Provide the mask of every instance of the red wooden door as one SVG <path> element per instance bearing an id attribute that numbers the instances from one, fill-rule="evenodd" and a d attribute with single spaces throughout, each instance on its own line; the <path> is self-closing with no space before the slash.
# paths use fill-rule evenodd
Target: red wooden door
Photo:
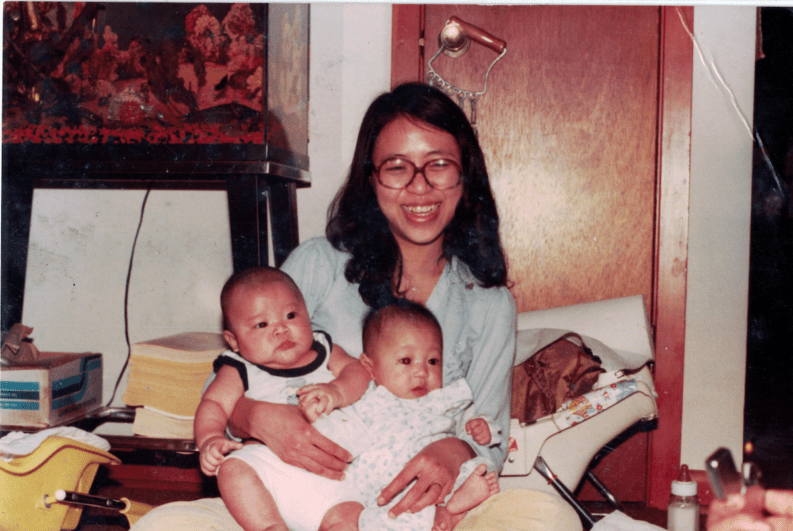
<path id="1" fill-rule="evenodd" d="M 663 207 L 660 193 L 664 114 L 663 100 L 665 52 L 663 8 L 611 6 L 515 6 L 431 5 L 394 7 L 393 83 L 425 77 L 427 62 L 439 48 L 437 38 L 446 21 L 453 15 L 507 42 L 507 53 L 492 69 L 485 94 L 476 103 L 477 130 L 487 161 L 502 222 L 502 239 L 508 256 L 512 289 L 520 312 L 637 294 L 643 294 L 650 310 L 658 318 L 659 272 L 658 213 Z M 646 501 L 648 435 L 638 435 L 627 441 L 602 461 L 596 471 L 622 501 Z M 454 59 L 441 54 L 431 65 L 448 83 L 472 91 L 481 91 L 487 69 L 498 53 L 474 42 L 467 54 Z M 583 497 L 598 496 L 585 490 Z"/>

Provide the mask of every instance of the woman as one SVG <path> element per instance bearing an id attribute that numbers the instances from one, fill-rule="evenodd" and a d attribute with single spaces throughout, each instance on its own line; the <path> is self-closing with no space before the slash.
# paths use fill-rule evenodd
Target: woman
<path id="1" fill-rule="evenodd" d="M 297 281 L 305 296 L 314 325 L 329 332 L 336 343 L 355 355 L 361 352 L 361 320 L 368 307 L 380 307 L 402 296 L 425 305 L 438 317 L 444 332 L 444 384 L 465 376 L 473 391 L 477 413 L 495 418 L 507 434 L 509 418 L 508 393 L 514 353 L 515 327 L 515 304 L 506 287 L 507 269 L 498 234 L 498 215 L 490 188 L 483 155 L 471 126 L 460 108 L 441 92 L 422 84 L 407 84 L 375 99 L 363 119 L 348 179 L 331 206 L 326 239 L 310 240 L 295 251 L 282 268 Z M 386 502 L 416 476 L 419 480 L 394 509 L 397 514 L 409 508 L 415 511 L 443 499 L 450 491 L 461 463 L 473 456 L 471 446 L 454 438 L 423 451 L 383 495 Z M 298 427 L 287 430 L 292 436 L 281 457 L 289 463 L 288 453 L 295 454 L 293 463 L 302 466 L 299 455 L 315 455 L 314 448 L 302 449 Z M 507 453 L 504 445 L 490 451 L 493 462 L 502 463 Z M 317 440 L 313 430 L 306 442 Z M 261 433 L 266 443 L 269 434 Z"/>
<path id="2" fill-rule="evenodd" d="M 465 377 L 472 389 L 477 414 L 493 418 L 508 434 L 512 364 L 514 359 L 516 320 L 514 300 L 507 289 L 507 267 L 498 232 L 498 217 L 481 149 L 471 126 L 461 109 L 441 92 L 424 84 L 405 84 L 377 98 L 370 106 L 361 125 L 349 176 L 330 207 L 325 237 L 309 240 L 296 249 L 282 267 L 302 290 L 314 326 L 329 333 L 334 342 L 356 357 L 361 351 L 361 319 L 370 307 L 379 307 L 402 297 L 427 305 L 442 324 L 444 339 L 444 385 Z M 350 454 L 320 434 L 291 406 L 240 400 L 232 418 L 232 429 L 239 435 L 263 440 L 283 461 L 330 478 L 341 478 Z M 381 494 L 383 505 L 416 480 L 392 510 L 394 515 L 440 503 L 451 490 L 461 464 L 475 455 L 471 445 L 461 439 L 447 438 L 430 445 L 420 452 Z M 506 456 L 506 443 L 487 450 L 493 462 L 501 464 Z M 210 528 L 203 522 L 197 529 Z"/>

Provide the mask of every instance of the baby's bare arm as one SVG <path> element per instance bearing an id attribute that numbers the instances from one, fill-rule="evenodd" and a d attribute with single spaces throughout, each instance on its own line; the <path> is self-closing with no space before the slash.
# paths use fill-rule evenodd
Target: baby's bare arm
<path id="1" fill-rule="evenodd" d="M 244 389 L 238 373 L 230 367 L 225 366 L 220 368 L 217 375 L 205 392 L 197 409 L 194 424 L 194 433 L 196 444 L 201 451 L 202 471 L 205 464 L 204 457 L 207 457 L 208 470 L 213 462 L 220 458 L 216 449 L 219 447 L 228 448 L 222 453 L 226 453 L 232 449 L 230 444 L 219 444 L 225 439 L 225 432 L 229 417 L 237 401 L 244 394 Z M 213 458 L 208 457 L 211 449 L 213 453 Z M 209 442 L 214 442 L 214 444 L 205 444 Z M 216 469 L 219 461 L 214 465 Z M 206 446 L 207 452 L 203 451 Z"/>
<path id="2" fill-rule="evenodd" d="M 361 398 L 368 386 L 370 379 L 370 375 L 359 361 L 348 354 L 340 347 L 334 344 L 331 351 L 328 367 L 336 378 L 333 382 L 339 389 L 342 395 L 342 401 L 336 407 L 343 407 L 351 404 Z"/>
<path id="3" fill-rule="evenodd" d="M 321 384 L 311 384 L 300 389 L 297 394 L 300 398 L 298 408 L 311 423 L 324 414 L 328 414 L 335 409 L 352 404 L 362 396 L 368 386 L 369 375 L 359 361 L 353 358 L 337 345 L 333 345 L 328 363 L 328 367 L 336 377 L 332 382 Z"/>
<path id="4" fill-rule="evenodd" d="M 194 433 L 197 445 L 200 447 L 204 440 L 210 436 L 224 433 L 230 416 L 237 402 L 244 395 L 244 387 L 240 377 L 236 370 L 228 366 L 221 366 L 215 378 L 210 384 L 202 396 L 201 401 L 197 409 L 194 424 Z"/>

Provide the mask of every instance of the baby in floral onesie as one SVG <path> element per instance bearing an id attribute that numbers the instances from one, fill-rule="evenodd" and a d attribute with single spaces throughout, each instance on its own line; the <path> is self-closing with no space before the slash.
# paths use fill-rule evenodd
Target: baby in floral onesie
<path id="1" fill-rule="evenodd" d="M 321 531 L 347 528 L 358 519 L 358 530 L 429 531 L 433 526 L 437 512 L 448 512 L 441 520 L 455 525 L 468 511 L 499 491 L 493 464 L 481 457 L 468 460 L 462 467 L 446 506 L 430 507 L 413 514 L 404 513 L 392 520 L 387 512 L 398 500 L 380 508 L 376 501 L 382 489 L 391 482 L 413 456 L 431 442 L 460 434 L 465 429 L 479 445 L 499 444 L 500 440 L 495 425 L 482 418 L 471 418 L 472 393 L 464 378 L 442 388 L 442 337 L 440 327 L 431 312 L 416 304 L 404 302 L 370 313 L 363 323 L 364 352 L 359 359 L 374 380 L 362 398 L 353 404 L 316 420 L 315 426 L 320 432 L 352 453 L 354 458 L 347 472 L 347 482 L 351 478 L 360 494 L 359 499 L 333 507 L 323 519 Z M 304 400 L 300 406 L 309 420 L 315 419 L 310 400 Z"/>

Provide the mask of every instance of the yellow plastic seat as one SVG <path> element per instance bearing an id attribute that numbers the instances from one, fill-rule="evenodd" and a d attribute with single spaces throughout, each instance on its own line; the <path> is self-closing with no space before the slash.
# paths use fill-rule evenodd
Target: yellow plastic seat
<path id="1" fill-rule="evenodd" d="M 81 493 L 88 493 L 100 464 L 119 464 L 120 460 L 108 452 L 72 439 L 51 435 L 33 453 L 15 458 L 10 462 L 0 461 L 0 530 L 5 531 L 45 531 L 72 530 L 77 527 L 83 507 L 54 502 L 47 503 L 47 497 L 51 500 L 58 489 Z"/>

